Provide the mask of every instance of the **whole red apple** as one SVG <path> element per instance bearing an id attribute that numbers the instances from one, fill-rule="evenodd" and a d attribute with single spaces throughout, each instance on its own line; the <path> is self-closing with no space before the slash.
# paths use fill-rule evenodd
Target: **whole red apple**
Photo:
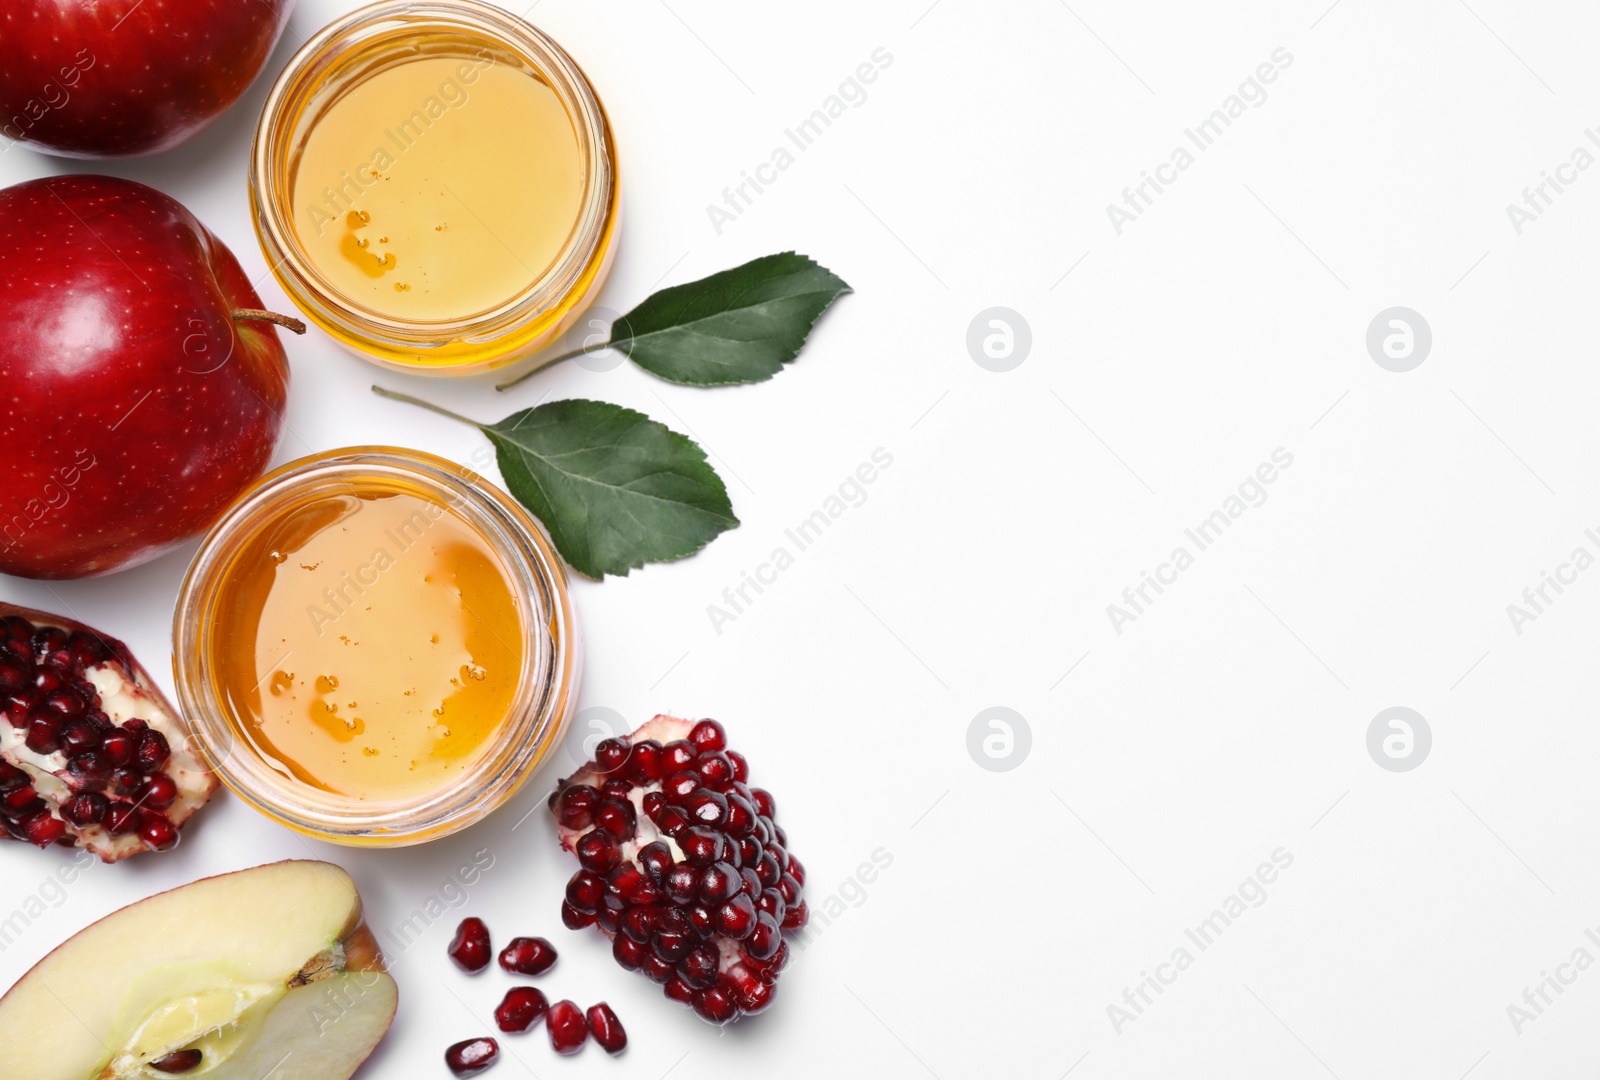
<path id="1" fill-rule="evenodd" d="M 188 139 L 236 102 L 262 71 L 292 11 L 294 0 L 0 0 L 0 135 L 47 152 L 73 157 L 122 157 L 160 152 Z"/>
<path id="2" fill-rule="evenodd" d="M 31 578 L 72 578 L 102 574 L 140 563 L 205 529 L 267 465 L 282 429 L 289 374 L 285 353 L 249 281 L 232 253 L 178 202 L 146 186 L 122 179 L 84 175 L 43 178 L 0 190 L 0 481 L 0 572 Z"/>

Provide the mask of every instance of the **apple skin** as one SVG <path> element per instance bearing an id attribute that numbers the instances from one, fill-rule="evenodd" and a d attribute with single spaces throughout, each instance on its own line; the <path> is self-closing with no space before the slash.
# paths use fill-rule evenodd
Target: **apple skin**
<path id="1" fill-rule="evenodd" d="M 59 0 L 3 0 L 0 17 L 0 135 L 49 153 L 80 158 L 123 157 L 156 153 L 185 141 L 234 104 L 262 71 L 295 6 L 292 0 Z"/>
<path id="2" fill-rule="evenodd" d="M 85 175 L 49 177 L 0 190 L 0 409 L 0 573 L 47 580 L 106 574 L 148 560 L 204 530 L 268 466 L 282 429 L 290 376 L 285 353 L 270 322 L 235 319 L 236 309 L 261 309 L 261 302 L 233 254 L 178 202 L 148 187 L 126 180 Z"/>

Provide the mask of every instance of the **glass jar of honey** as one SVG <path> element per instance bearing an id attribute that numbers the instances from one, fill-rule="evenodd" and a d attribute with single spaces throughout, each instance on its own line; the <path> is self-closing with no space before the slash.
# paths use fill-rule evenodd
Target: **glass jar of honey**
<path id="1" fill-rule="evenodd" d="M 574 324 L 608 273 L 616 238 L 619 189 L 612 134 L 604 109 L 584 73 L 559 45 L 519 17 L 475 0 L 386 0 L 349 14 L 312 37 L 292 59 L 268 95 L 251 154 L 250 193 L 255 227 L 269 265 L 290 299 L 312 321 L 350 349 L 384 366 L 421 374 L 469 374 L 503 367 L 533 354 Z"/>
<path id="2" fill-rule="evenodd" d="M 482 818 L 510 798 L 565 734 L 577 695 L 582 651 L 563 565 L 540 528 L 514 500 L 470 470 L 429 454 L 395 448 L 361 447 L 307 457 L 272 472 L 238 500 L 204 538 L 181 589 L 173 628 L 177 690 L 202 757 L 243 801 L 291 828 L 338 844 L 400 846 L 446 836 Z"/>

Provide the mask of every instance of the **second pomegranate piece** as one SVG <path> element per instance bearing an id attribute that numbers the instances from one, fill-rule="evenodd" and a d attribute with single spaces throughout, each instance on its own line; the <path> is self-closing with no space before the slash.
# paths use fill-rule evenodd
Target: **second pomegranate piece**
<path id="1" fill-rule="evenodd" d="M 569 881 L 561 916 L 568 927 L 598 926 L 613 942 L 613 956 L 622 967 L 640 972 L 662 986 L 665 996 L 690 1006 L 706 1021 L 721 1024 L 767 1009 L 789 955 L 783 933 L 801 930 L 809 919 L 801 894 L 805 869 L 791 853 L 770 792 L 750 785 L 747 759 L 729 748 L 726 732 L 715 720 L 692 721 L 660 714 L 629 736 L 606 739 L 596 745 L 594 760 L 562 783 L 550 799 L 563 847 L 578 857 L 581 868 Z"/>

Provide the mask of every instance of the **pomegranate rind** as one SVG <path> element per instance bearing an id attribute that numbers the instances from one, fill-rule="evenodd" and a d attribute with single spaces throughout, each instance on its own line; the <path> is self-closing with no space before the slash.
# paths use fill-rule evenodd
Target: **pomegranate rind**
<path id="1" fill-rule="evenodd" d="M 117 727 L 138 718 L 165 737 L 171 754 L 155 773 L 168 775 L 177 786 L 177 799 L 161 812 L 178 831 L 210 799 L 221 783 L 194 752 L 192 730 L 124 643 L 76 620 L 0 601 L 0 619 L 20 617 L 40 628 L 55 628 L 67 634 L 83 633 L 99 640 L 110 654 L 110 660 L 84 669 L 84 678 L 94 685 L 101 709 Z M 80 791 L 67 767 L 69 755 L 61 750 L 44 756 L 26 746 L 26 728 L 9 719 L 6 700 L 0 697 L 0 760 L 23 771 L 53 816 L 65 826 L 60 845 L 86 848 L 107 864 L 153 850 L 141 837 L 139 829 L 114 836 L 104 824 L 79 827 L 62 815 L 63 806 Z M 0 829 L 0 839 L 16 838 Z"/>

